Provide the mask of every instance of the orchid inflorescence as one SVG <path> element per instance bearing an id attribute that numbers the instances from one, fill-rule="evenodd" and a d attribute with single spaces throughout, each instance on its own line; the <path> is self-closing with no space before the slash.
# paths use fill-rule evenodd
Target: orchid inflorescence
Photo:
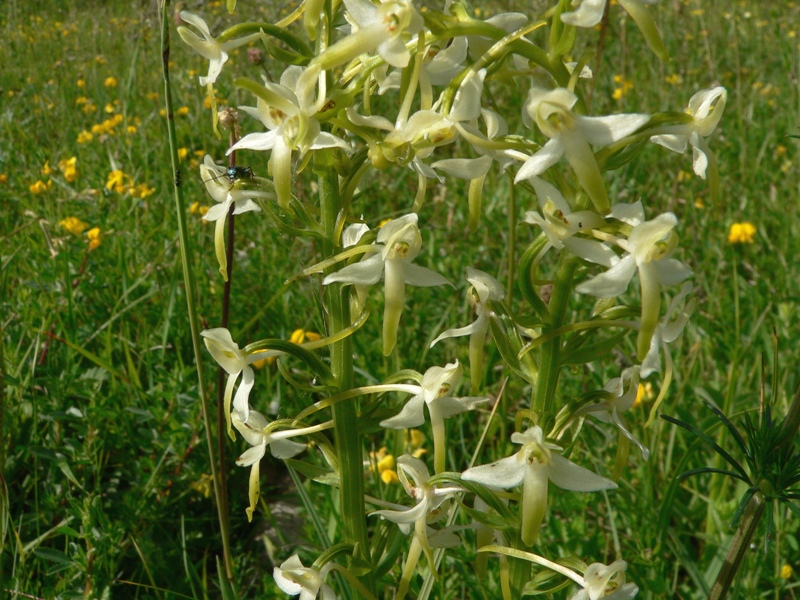
<path id="1" fill-rule="evenodd" d="M 726 89 L 716 86 L 693 94 L 686 112 L 589 115 L 584 86 L 593 77 L 585 55 L 575 63 L 570 56 L 580 28 L 593 27 L 602 17 L 606 1 L 559 2 L 542 16 L 505 13 L 481 21 L 463 1 L 445 0 L 440 8 L 423 10 L 409 0 L 304 0 L 302 9 L 280 23 L 240 23 L 214 37 L 202 17 L 183 11 L 180 18 L 201 34 L 180 26 L 180 37 L 210 64 L 199 84 L 212 88 L 228 71 L 247 68 L 236 61 L 235 47 L 261 46 L 283 70 L 277 80 L 239 77 L 232 81 L 256 102 L 240 109 L 252 118 L 253 132 L 231 143 L 228 153 L 245 153 L 254 165 L 265 151 L 268 177 L 244 182 L 225 178 L 226 169 L 207 155 L 199 172 L 215 204 L 204 218 L 216 222 L 215 245 L 221 273 L 227 277 L 223 227 L 228 214 L 261 213 L 287 232 L 294 219 L 322 241 L 322 259 L 288 281 L 320 274 L 329 337 L 300 344 L 263 340 L 240 349 L 226 328 L 203 331 L 208 349 L 228 375 L 223 407 L 229 434 L 238 431 L 251 446 L 236 462 L 251 467 L 249 519 L 258 505 L 259 463 L 268 446 L 277 459 L 293 458 L 307 447 L 296 440 L 315 435 L 331 473 L 318 478 L 341 488 L 341 543 L 349 545 L 355 577 L 374 595 L 377 564 L 388 564 L 399 547 L 384 543 L 390 522 L 411 538 L 396 597 L 406 595 L 423 553 L 432 578 L 438 574 L 432 547 L 447 547 L 476 528 L 500 533 L 480 538 L 511 544 L 489 546 L 498 554 L 546 566 L 581 586 L 574 598 L 631 598 L 639 589 L 624 579 L 625 561 L 587 566 L 583 576 L 528 552 L 546 533 L 549 482 L 567 491 L 613 491 L 618 483 L 593 471 L 602 468 L 603 456 L 595 456 L 593 469 L 584 468 L 587 452 L 577 436 L 587 415 L 618 429 L 621 446 L 634 442 L 645 461 L 650 453 L 632 410 L 642 380 L 662 371 L 666 382 L 649 419 L 664 398 L 673 367 L 669 346 L 680 336 L 692 312 L 690 268 L 679 259 L 676 214 L 647 215 L 645 201 L 618 202 L 605 184 L 604 174 L 656 145 L 681 153 L 692 147 L 694 172 L 716 186 L 716 162 L 706 140 L 718 125 L 726 100 Z M 516 272 L 486 265 L 508 283 L 472 266 L 466 269 L 467 299 L 476 319 L 427 338 L 428 343 L 457 352 L 457 338 L 468 336 L 471 397 L 455 395 L 464 369 L 458 360 L 420 372 L 402 370 L 379 383 L 356 387 L 349 339 L 368 317 L 373 286 L 383 288 L 382 354 L 407 358 L 398 336 L 407 302 L 414 302 L 407 286 L 439 287 L 453 284 L 444 275 L 413 261 L 426 258 L 426 199 L 429 181 L 465 180 L 469 230 L 480 228 L 483 187 L 498 173 L 507 173 L 520 194 L 528 193 L 523 232 L 529 238 Z M 517 427 L 508 440 L 520 449 L 506 457 L 474 466 L 449 453 L 445 419 L 456 415 L 478 422 L 476 410 L 491 405 L 488 393 L 486 343 L 491 338 L 512 377 L 520 377 L 530 390 L 530 404 L 506 418 Z M 386 430 L 369 443 L 381 448 L 389 430 L 423 427 L 427 414 L 433 436 L 433 476 L 420 456 L 399 455 L 396 473 L 411 502 L 402 504 L 369 498 L 364 492 L 362 453 L 370 431 Z M 318 401 L 294 418 L 271 422 L 251 405 L 256 360 L 290 356 L 301 360 L 311 373 Z M 393 200 L 405 211 L 371 229 L 384 215 L 363 216 L 360 192 L 368 170 L 411 169 L 418 184 L 413 196 Z M 596 391 L 568 401 L 559 395 L 559 375 L 566 365 L 599 363 L 615 346 L 628 363 Z M 305 568 L 295 554 L 274 571 L 280 589 L 305 598 L 334 596 L 325 577 L 336 561 Z M 509 116 L 489 107 L 487 89 L 511 78 L 526 91 L 518 132 L 511 132 Z M 619 0 L 660 59 L 667 53 L 644 0 Z M 319 204 L 310 209 L 296 192 L 301 171 L 318 175 Z M 519 569 L 503 583 L 504 595 L 519 596 L 531 570 Z M 455 525 L 455 513 L 474 494 L 473 524 Z M 532 41 L 545 25 L 551 31 L 545 48 Z M 332 418 L 315 424 L 300 423 L 328 410 Z M 616 480 L 626 460 L 627 452 L 617 454 Z M 321 360 L 313 350 L 329 347 L 330 361 Z M 394 393 L 407 398 L 384 408 Z M 597 299 L 589 313 L 585 298 Z M 370 514 L 366 502 L 381 507 Z"/>

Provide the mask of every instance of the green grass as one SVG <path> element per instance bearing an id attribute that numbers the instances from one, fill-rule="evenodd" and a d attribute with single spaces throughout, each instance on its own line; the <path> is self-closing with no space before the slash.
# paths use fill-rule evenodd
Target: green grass
<path id="1" fill-rule="evenodd" d="M 0 574 L 4 597 L 218 598 L 216 557 L 220 551 L 181 274 L 163 105 L 157 16 L 149 3 L 79 3 L 69 10 L 47 1 L 29 5 L 10 1 L 0 11 L 0 79 L 0 288 L 3 505 Z M 638 160 L 611 175 L 609 194 L 622 201 L 645 200 L 649 214 L 671 209 L 679 218 L 683 259 L 692 267 L 700 305 L 674 352 L 677 377 L 661 411 L 707 430 L 717 421 L 700 400 L 710 396 L 731 417 L 758 408 L 763 362 L 773 364 L 772 332 L 778 336 L 780 376 L 765 378 L 768 392 L 777 387 L 781 415 L 798 385 L 800 294 L 800 162 L 797 139 L 800 98 L 800 4 L 733 1 L 718 9 L 700 1 L 664 1 L 656 12 L 673 61 L 664 65 L 648 52 L 637 30 L 612 6 L 611 34 L 623 40 L 606 46 L 592 103 L 593 113 L 680 110 L 696 90 L 719 83 L 729 90 L 726 114 L 710 144 L 719 161 L 721 188 L 719 206 L 711 205 L 707 184 L 691 174 L 691 160 L 650 144 Z M 594 561 L 615 559 L 610 529 L 618 536 L 641 598 L 701 597 L 724 559 L 731 517 L 743 490 L 716 482 L 717 501 L 709 503 L 710 476 L 702 475 L 674 484 L 680 472 L 714 463 L 713 455 L 675 427 L 660 420 L 640 434 L 654 452 L 646 465 L 635 455 L 610 503 L 600 495 L 553 495 L 542 555 L 570 554 Z M 303 278 L 281 295 L 284 279 L 317 260 L 317 248 L 306 240 L 292 242 L 250 213 L 237 220 L 236 282 L 231 303 L 231 329 L 237 341 L 287 337 L 297 328 L 321 331 L 323 319 L 313 298 L 321 292 L 318 281 Z M 318 555 L 320 540 L 305 516 L 283 525 L 278 512 L 303 510 L 286 468 L 270 457 L 262 478 L 262 504 L 252 525 L 245 518 L 248 470 L 232 465 L 244 446 L 240 441 L 227 447 L 236 583 L 243 597 L 278 597 L 271 568 L 298 550 L 306 561 Z M 477 235 L 466 235 L 465 190 L 449 181 L 424 208 L 428 228 L 420 263 L 461 282 L 466 264 L 505 276 L 507 180 L 494 174 L 486 183 L 485 220 Z M 467 354 L 458 343 L 426 344 L 442 329 L 471 321 L 460 290 L 413 289 L 399 342 L 403 356 L 380 357 L 380 321 L 372 317 L 355 341 L 357 372 L 364 382 L 380 381 L 398 368 L 423 369 Z M 207 67 L 173 36 L 174 101 L 189 113 L 176 119 L 180 147 L 186 148 L 186 201 L 209 205 L 195 167 L 203 152 L 221 158 L 227 145 L 213 140 L 197 74 Z M 780 579 L 783 564 L 800 570 L 797 519 L 779 511 L 771 545 L 765 554 L 763 526 L 742 568 L 737 598 L 795 598 L 797 577 Z M 199 292 L 198 312 L 208 328 L 220 323 L 221 286 L 213 253 L 213 226 L 192 215 L 190 225 Z M 409 171 L 393 171 L 367 182 L 361 204 L 371 223 L 410 206 L 417 183 Z M 467 544 L 444 562 L 439 598 L 497 597 L 497 575 L 476 582 L 470 563 L 475 549 Z M 251 402 L 261 407 L 278 398 L 289 415 L 309 403 L 269 367 L 259 371 Z M 611 465 L 615 441 L 587 423 L 580 458 Z M 619 367 L 612 364 L 577 370 L 565 390 L 576 394 L 602 385 Z M 108 174 L 118 169 L 155 191 L 142 199 L 106 188 Z M 480 424 L 450 425 L 453 458 L 471 454 Z M 511 423 L 501 418 L 492 423 L 485 456 L 506 456 Z M 71 235 L 59 223 L 71 215 L 101 230 L 101 245 L 89 253 L 86 234 Z M 726 239 L 730 224 L 750 220 L 758 229 L 754 244 L 731 246 Z M 501 413 L 531 394 L 513 379 L 502 400 Z M 78 135 L 119 114 L 114 130 L 79 144 Z M 488 351 L 489 393 L 498 393 L 500 355 Z M 308 487 L 315 505 L 329 508 L 337 500 L 329 487 Z M 202 9 L 214 32 L 230 21 L 221 7 Z M 370 480 L 371 493 L 398 501 L 403 490 Z M 75 156 L 79 177 L 69 183 L 56 165 Z M 612 98 L 615 74 L 635 83 L 619 101 Z M 251 102 L 222 83 L 217 92 L 232 105 Z M 515 89 L 498 91 L 497 104 L 522 103 Z M 518 219 L 536 201 L 530 193 L 518 192 Z M 403 442 L 374 435 L 374 449 Z M 29 186 L 52 180 L 50 191 L 34 195 Z M 516 234 L 525 245 L 533 234 L 522 224 Z M 267 175 L 264 162 L 250 164 L 257 175 Z M 209 381 L 216 382 L 212 361 L 206 361 Z M 641 408 L 630 420 L 643 422 L 647 412 Z M 373 291 L 373 316 L 383 309 Z M 592 457 L 592 447 L 612 448 Z M 332 536 L 337 524 L 323 523 Z"/>

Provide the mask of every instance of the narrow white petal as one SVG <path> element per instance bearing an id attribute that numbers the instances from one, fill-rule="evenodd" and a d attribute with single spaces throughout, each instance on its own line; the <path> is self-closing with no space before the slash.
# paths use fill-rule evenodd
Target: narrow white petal
<path id="1" fill-rule="evenodd" d="M 636 271 L 636 264 L 633 255 L 627 255 L 609 270 L 599 275 L 576 286 L 576 290 L 580 293 L 586 294 L 601 298 L 609 298 L 618 296 L 625 292 L 630 282 Z"/>
<path id="2" fill-rule="evenodd" d="M 520 168 L 515 177 L 515 183 L 531 177 L 540 175 L 552 166 L 558 162 L 564 151 L 561 141 L 557 138 L 552 138 L 538 151 L 531 156 Z"/>

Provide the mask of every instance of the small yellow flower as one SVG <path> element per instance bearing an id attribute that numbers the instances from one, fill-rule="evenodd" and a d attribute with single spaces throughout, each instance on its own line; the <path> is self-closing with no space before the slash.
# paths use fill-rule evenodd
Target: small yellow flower
<path id="1" fill-rule="evenodd" d="M 131 196 L 135 198 L 139 198 L 143 199 L 151 195 L 155 192 L 155 188 L 149 186 L 145 183 L 143 183 L 132 187 L 128 190 Z"/>
<path id="2" fill-rule="evenodd" d="M 108 114 L 112 114 L 114 113 L 116 109 L 113 103 L 107 103 L 104 108 L 104 111 Z"/>
<path id="3" fill-rule="evenodd" d="M 697 198 L 694 202 L 694 206 L 699 209 L 701 209 L 705 208 L 705 206 L 703 201 L 701 198 Z"/>
<path id="4" fill-rule="evenodd" d="M 162 107 L 159 111 L 159 115 L 162 117 L 166 117 L 166 110 L 163 108 Z"/>
<path id="5" fill-rule="evenodd" d="M 59 170 L 63 173 L 67 182 L 72 183 L 78 179 L 79 175 L 76 165 L 78 159 L 74 156 L 69 159 L 63 159 L 59 161 L 58 166 Z"/>
<path id="6" fill-rule="evenodd" d="M 132 178 L 120 170 L 115 170 L 109 173 L 106 185 L 106 189 L 112 190 L 117 193 L 124 194 L 132 184 Z"/>
<path id="7" fill-rule="evenodd" d="M 729 244 L 742 244 L 746 243 L 750 244 L 754 243 L 754 238 L 757 230 L 753 224 L 749 222 L 744 222 L 740 223 L 736 223 L 732 224 L 729 231 L 728 240 Z"/>
<path id="8" fill-rule="evenodd" d="M 90 131 L 82 130 L 78 135 L 77 139 L 77 143 L 82 144 L 90 143 L 93 139 L 93 135 Z"/>
<path id="9" fill-rule="evenodd" d="M 79 235 L 88 228 L 88 224 L 82 221 L 79 218 L 72 216 L 60 221 L 59 225 L 64 229 L 70 233 L 74 235 Z"/>
<path id="10" fill-rule="evenodd" d="M 52 186 L 52 180 L 48 180 L 46 184 L 41 180 L 37 180 L 35 183 L 30 185 L 29 189 L 32 194 L 41 194 L 47 192 Z"/>
<path id="11" fill-rule="evenodd" d="M 101 55 L 98 55 L 94 57 L 97 64 L 105 64 L 106 62 L 105 58 Z"/>
<path id="12" fill-rule="evenodd" d="M 146 98 L 151 101 L 155 101 L 159 100 L 160 96 L 158 92 L 150 92 L 146 94 Z"/>
<path id="13" fill-rule="evenodd" d="M 320 334 L 302 329 L 296 329 L 291 335 L 289 341 L 296 344 L 301 344 L 307 341 L 317 341 L 322 338 Z"/>
<path id="14" fill-rule="evenodd" d="M 76 98 L 75 103 L 77 105 L 83 105 L 87 103 L 88 102 L 88 98 L 84 96 L 79 96 L 81 97 Z"/>
<path id="15" fill-rule="evenodd" d="M 89 101 L 83 105 L 82 110 L 85 114 L 90 114 L 96 112 L 97 108 L 93 103 Z"/>
<path id="16" fill-rule="evenodd" d="M 394 456 L 388 453 L 387 447 L 383 447 L 376 452 L 370 452 L 370 470 L 379 474 L 381 480 L 386 484 L 399 483 L 399 479 L 396 470 L 396 462 Z"/>
<path id="17" fill-rule="evenodd" d="M 77 87 L 80 88 L 84 88 L 86 84 L 85 79 L 81 78 L 79 78 L 76 83 Z"/>
<path id="18" fill-rule="evenodd" d="M 188 77 L 192 79 L 198 75 L 198 71 L 195 69 L 189 69 L 188 72 Z"/>
<path id="19" fill-rule="evenodd" d="M 787 579 L 787 580 L 791 578 L 793 574 L 793 569 L 790 564 L 785 564 L 781 567 L 781 571 L 780 576 L 783 579 Z"/>
<path id="20" fill-rule="evenodd" d="M 46 161 L 44 165 L 41 170 L 41 174 L 45 176 L 47 176 L 51 174 L 52 170 L 49 165 L 49 161 Z"/>
<path id="21" fill-rule="evenodd" d="M 680 75 L 676 74 L 673 74 L 666 76 L 664 80 L 666 84 L 673 85 L 678 85 L 682 82 L 682 78 Z"/>
<path id="22" fill-rule="evenodd" d="M 612 96 L 615 100 L 619 100 L 627 94 L 633 87 L 633 83 L 620 75 L 615 75 L 613 79 L 614 79 L 614 83 L 618 85 L 613 91 Z"/>
<path id="23" fill-rule="evenodd" d="M 182 147 L 177 150 L 178 158 L 181 160 L 185 159 L 188 155 L 189 151 L 186 147 Z"/>
<path id="24" fill-rule="evenodd" d="M 8 175 L 6 174 L 0 174 L 0 185 L 2 184 L 6 184 L 8 181 Z"/>
<path id="25" fill-rule="evenodd" d="M 101 243 L 101 231 L 99 227 L 95 227 L 86 232 L 86 235 L 89 241 L 89 250 L 92 251 L 99 247 Z"/>
<path id="26" fill-rule="evenodd" d="M 137 127 L 133 125 L 129 125 L 126 129 L 126 132 L 131 135 L 135 134 L 137 131 Z"/>
<path id="27" fill-rule="evenodd" d="M 117 79 L 112 76 L 108 76 L 104 81 L 104 86 L 107 87 L 112 88 L 117 87 L 118 83 Z"/>
<path id="28" fill-rule="evenodd" d="M 188 106 L 180 106 L 176 111 L 176 115 L 182 117 L 188 116 L 189 114 L 189 110 Z"/>
<path id="29" fill-rule="evenodd" d="M 424 434 L 420 430 L 416 429 L 409 429 L 405 431 L 405 443 L 407 447 L 412 450 L 419 448 L 425 443 L 426 439 Z"/>

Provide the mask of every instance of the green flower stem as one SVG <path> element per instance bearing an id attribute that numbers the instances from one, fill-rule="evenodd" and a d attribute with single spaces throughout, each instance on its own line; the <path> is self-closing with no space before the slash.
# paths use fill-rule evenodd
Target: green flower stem
<path id="1" fill-rule="evenodd" d="M 340 506 L 344 540 L 354 545 L 356 558 L 370 563 L 364 496 L 363 459 L 358 427 L 358 416 L 355 402 L 340 402 L 332 406 L 336 450 L 339 461 L 340 475 Z M 337 173 L 325 159 L 331 156 L 331 152 L 317 151 L 315 158 L 315 165 L 319 181 L 321 222 L 325 238 L 321 246 L 324 256 L 332 256 L 335 251 L 335 233 L 341 203 Z M 351 325 L 349 295 L 349 289 L 337 283 L 326 286 L 323 300 L 329 319 L 328 334 L 332 336 Z M 354 376 L 352 358 L 352 342 L 349 336 L 330 344 L 330 368 L 339 385 L 340 391 L 354 388 Z M 374 593 L 374 583 L 368 574 L 365 584 Z"/>
<path id="2" fill-rule="evenodd" d="M 174 123 L 169 70 L 170 41 L 169 32 L 168 2 L 162 1 L 162 21 L 161 44 L 166 113 L 171 163 L 174 175 L 174 195 L 179 234 L 181 257 L 189 323 L 191 331 L 193 350 L 197 367 L 198 385 L 211 472 L 223 547 L 223 560 L 226 578 L 233 580 L 233 564 L 230 549 L 230 534 L 222 491 L 221 481 L 215 458 L 212 430 L 210 418 L 209 396 L 202 368 L 202 343 L 200 337 L 195 296 L 196 282 L 189 260 L 191 251 L 186 219 L 186 210 L 181 189 L 182 173 L 177 152 L 178 146 Z"/>
<path id="3" fill-rule="evenodd" d="M 749 550 L 751 540 L 766 509 L 766 502 L 760 490 L 753 495 L 745 508 L 741 521 L 734 535 L 726 558 L 715 582 L 708 596 L 709 600 L 722 600 L 726 595 L 733 582 L 734 578 L 745 555 Z"/>
<path id="4" fill-rule="evenodd" d="M 535 388 L 532 406 L 533 411 L 540 420 L 550 412 L 550 407 L 555 393 L 560 371 L 560 355 L 561 337 L 557 336 L 544 343 L 541 348 L 541 359 L 538 383 Z M 574 273 L 578 265 L 578 259 L 562 252 L 558 265 L 549 306 L 551 320 L 547 327 L 543 329 L 542 334 L 546 335 L 551 331 L 562 327 L 573 288 Z"/>

